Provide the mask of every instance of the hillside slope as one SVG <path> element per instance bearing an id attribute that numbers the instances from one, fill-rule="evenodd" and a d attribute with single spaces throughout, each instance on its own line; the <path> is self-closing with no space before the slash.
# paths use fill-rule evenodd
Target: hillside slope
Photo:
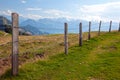
<path id="1" fill-rule="evenodd" d="M 64 51 L 64 35 L 62 34 L 56 34 L 54 35 L 35 36 L 19 36 L 19 64 L 21 65 L 26 63 L 27 62 L 32 62 L 40 59 L 44 59 L 44 60 L 50 57 L 51 56 L 58 54 Z M 12 44 L 11 40 L 12 42 L 12 36 L 9 34 L 2 32 L 0 34 L 1 34 L 0 39 L 0 75 L 2 75 L 5 71 L 11 67 L 10 65 L 11 65 Z M 70 47 L 74 45 L 78 44 L 78 34 L 70 34 L 68 35 L 69 39 L 69 47 Z M 92 37 L 93 37 L 97 35 L 96 32 L 92 32 Z M 85 40 L 87 37 L 87 33 L 84 33 L 83 35 Z"/>
<path id="2" fill-rule="evenodd" d="M 120 80 L 120 52 L 120 33 L 116 32 L 111 32 L 113 33 L 107 33 L 101 36 L 93 38 L 92 39 L 88 41 L 84 41 L 83 45 L 82 47 L 76 46 L 72 47 L 69 49 L 69 53 L 68 55 L 60 54 L 50 57 L 51 58 L 43 61 L 39 61 L 31 63 L 27 63 L 22 66 L 21 67 L 19 71 L 19 76 L 13 77 L 12 78 L 9 74 L 11 73 L 9 71 L 4 75 L 1 77 L 1 80 Z"/>

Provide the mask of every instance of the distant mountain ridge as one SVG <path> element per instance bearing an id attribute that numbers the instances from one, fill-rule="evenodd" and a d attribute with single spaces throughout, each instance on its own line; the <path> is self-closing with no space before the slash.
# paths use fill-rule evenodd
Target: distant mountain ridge
<path id="1" fill-rule="evenodd" d="M 7 17 L 1 16 L 0 17 L 0 25 L 12 24 L 11 23 L 11 21 L 6 18 Z"/>
<path id="2" fill-rule="evenodd" d="M 5 17 L 4 16 L 0 16 L 0 30 L 5 31 L 6 31 L 7 28 L 10 27 L 11 23 L 10 20 L 9 20 Z M 7 31 L 8 31 L 8 30 L 7 29 Z"/>
<path id="3" fill-rule="evenodd" d="M 50 33 L 40 31 L 39 29 L 30 25 L 25 25 L 27 26 L 21 26 L 22 29 L 23 27 L 25 31 L 28 31 L 32 33 L 32 35 L 45 35 Z"/>
<path id="4" fill-rule="evenodd" d="M 26 34 L 35 35 L 39 35 L 54 34 L 63 34 L 64 32 L 64 23 L 67 22 L 68 24 L 68 32 L 71 33 L 79 33 L 79 25 L 81 21 L 83 25 L 83 32 L 88 32 L 89 21 L 88 23 L 88 21 L 80 20 L 75 20 L 73 19 L 69 20 L 65 18 L 54 18 L 52 19 L 48 18 L 44 18 L 42 19 L 37 20 L 29 19 L 25 20 L 20 23 L 20 30 L 19 28 L 20 34 L 28 33 Z M 7 24 L 7 25 L 9 24 L 7 31 L 9 31 L 9 28 L 12 28 L 10 27 L 11 25 L 11 21 L 6 18 L 2 16 L 0 17 L 0 30 L 4 30 L 5 31 L 5 24 L 4 26 L 4 28 L 2 27 L 1 26 L 3 26 L 2 24 L 4 24 L 8 23 Z M 91 30 L 94 31 L 98 31 L 99 26 L 99 22 L 93 21 L 92 22 Z M 102 25 L 101 30 L 104 31 L 108 31 L 109 29 L 109 27 L 110 23 L 108 22 L 102 22 Z M 117 30 L 119 25 L 118 24 L 118 23 L 113 22 L 112 26 L 112 30 Z"/>
<path id="5" fill-rule="evenodd" d="M 40 31 L 50 33 L 50 34 L 63 33 L 64 27 L 64 23 L 67 22 L 70 24 L 70 26 L 69 24 L 70 29 L 75 28 L 76 30 L 76 28 L 79 24 L 80 21 L 77 20 L 69 21 L 68 20 L 64 18 L 53 19 L 43 18 L 45 19 L 40 19 L 36 21 L 35 20 L 29 19 L 25 21 L 20 24 L 22 26 L 30 25 L 35 27 L 39 29 Z"/>
<path id="6" fill-rule="evenodd" d="M 84 20 L 73 20 L 75 19 L 68 20 L 65 18 L 59 18 L 55 19 L 43 18 L 45 19 L 34 20 L 30 19 L 23 21 L 20 25 L 24 26 L 28 25 L 36 27 L 38 29 L 43 32 L 46 32 L 50 34 L 59 34 L 59 33 L 63 34 L 64 32 L 64 23 L 67 22 L 68 24 L 68 32 L 71 33 L 79 33 L 79 25 L 81 21 L 83 25 L 83 32 L 88 32 L 88 30 L 89 22 Z M 98 31 L 99 27 L 99 22 L 95 21 L 92 21 L 92 23 L 91 30 L 94 31 Z M 102 22 L 101 30 L 104 31 L 108 31 L 109 29 L 109 27 L 110 23 L 108 22 Z M 118 28 L 118 23 L 114 22 L 113 22 L 112 26 L 112 30 L 117 30 Z"/>
<path id="7" fill-rule="evenodd" d="M 38 35 L 49 34 L 47 33 L 39 31 L 39 29 L 37 29 L 37 28 L 30 25 L 25 25 L 27 26 L 19 26 L 19 34 L 22 35 Z M 6 18 L 7 17 L 1 16 L 0 17 L 0 30 L 3 31 L 10 33 L 12 33 L 12 25 L 11 21 Z"/>

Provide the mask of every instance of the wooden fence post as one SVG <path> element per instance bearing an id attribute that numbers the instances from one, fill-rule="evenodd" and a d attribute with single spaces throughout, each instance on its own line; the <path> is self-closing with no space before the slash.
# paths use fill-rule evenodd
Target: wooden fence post
<path id="1" fill-rule="evenodd" d="M 64 23 L 64 38 L 65 50 L 65 54 L 68 54 L 68 24 L 66 23 Z"/>
<path id="2" fill-rule="evenodd" d="M 79 26 L 79 46 L 82 46 L 82 23 L 80 23 Z"/>
<path id="3" fill-rule="evenodd" d="M 18 75 L 18 37 L 19 33 L 18 28 L 19 28 L 18 25 L 19 24 L 18 19 L 18 14 L 16 13 L 12 13 L 12 75 L 14 76 Z"/>
<path id="4" fill-rule="evenodd" d="M 111 20 L 110 23 L 109 32 L 111 32 L 112 22 Z"/>
<path id="5" fill-rule="evenodd" d="M 98 37 L 100 35 L 101 27 L 102 21 L 100 21 L 99 26 Z"/>
<path id="6" fill-rule="evenodd" d="M 91 34 L 91 21 L 89 21 L 89 29 L 88 36 L 88 40 L 90 40 L 91 36 L 90 32 Z"/>
<path id="7" fill-rule="evenodd" d="M 118 31 L 120 32 L 120 21 L 119 23 L 119 27 Z"/>

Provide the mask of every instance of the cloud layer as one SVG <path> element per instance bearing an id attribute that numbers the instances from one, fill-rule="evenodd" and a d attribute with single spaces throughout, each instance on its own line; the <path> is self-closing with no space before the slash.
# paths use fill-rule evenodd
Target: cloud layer
<path id="1" fill-rule="evenodd" d="M 25 10 L 32 11 L 39 11 L 43 9 L 41 8 L 28 8 Z"/>
<path id="2" fill-rule="evenodd" d="M 0 15 L 5 15 L 10 16 L 13 11 L 9 10 L 4 10 L 6 11 L 0 11 Z"/>
<path id="3" fill-rule="evenodd" d="M 26 0 L 21 0 L 21 3 L 25 4 L 26 2 Z"/>
<path id="4" fill-rule="evenodd" d="M 25 18 L 36 19 L 36 20 L 42 18 L 59 18 L 63 17 L 69 19 L 79 19 L 91 21 L 100 21 L 100 20 L 104 21 L 108 21 L 112 20 L 118 22 L 120 19 L 120 1 L 118 2 L 111 2 L 102 4 L 88 5 L 82 5 L 75 7 L 73 5 L 74 11 L 67 10 L 65 11 L 66 10 L 50 9 L 45 9 L 38 7 L 29 7 L 25 9 L 25 12 L 27 13 L 19 13 L 20 15 L 21 16 Z M 8 15 L 10 16 L 13 11 L 11 10 L 7 10 L 3 11 L 0 11 L 0 14 L 3 15 Z M 22 3 L 26 3 L 27 0 L 21 0 Z M 34 12 L 35 11 L 37 12 Z M 30 13 L 31 12 L 33 13 Z"/>
<path id="5" fill-rule="evenodd" d="M 119 11 L 120 7 L 120 2 L 113 2 L 109 3 L 95 5 L 84 5 L 81 7 L 80 5 L 79 12 L 81 12 L 83 15 L 84 18 L 85 16 L 93 20 L 101 20 L 99 19 L 106 20 L 110 20 L 110 19 L 115 21 L 119 21 L 120 20 L 119 16 L 120 18 L 120 9 Z"/>

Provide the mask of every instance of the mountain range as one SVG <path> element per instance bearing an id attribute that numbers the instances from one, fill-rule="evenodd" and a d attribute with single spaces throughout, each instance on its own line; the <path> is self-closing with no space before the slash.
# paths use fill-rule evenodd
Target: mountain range
<path id="1" fill-rule="evenodd" d="M 34 27 L 41 31 L 41 32 L 45 32 L 51 34 L 60 34 L 58 33 L 63 34 L 64 32 L 64 23 L 67 22 L 68 24 L 68 32 L 71 33 L 78 33 L 79 31 L 79 25 L 81 21 L 83 25 L 83 32 L 88 32 L 89 21 L 88 23 L 88 21 L 80 20 L 72 20 L 74 19 L 69 20 L 65 18 L 61 18 L 53 19 L 44 18 L 44 19 L 35 20 L 29 19 L 22 22 L 21 23 L 20 25 L 23 26 L 29 25 Z M 101 30 L 103 31 L 107 31 L 109 30 L 110 22 L 102 22 Z M 95 21 L 92 21 L 91 30 L 94 31 L 98 31 L 99 26 L 99 22 Z M 112 24 L 112 30 L 117 30 L 119 25 L 118 23 L 114 22 Z"/>
<path id="2" fill-rule="evenodd" d="M 42 32 L 37 29 L 37 28 L 30 25 L 20 26 L 19 24 L 19 34 L 22 35 L 40 35 L 47 34 L 49 33 Z M 0 16 L 0 30 L 5 32 L 12 33 L 12 22 L 10 20 L 3 16 Z"/>
<path id="3" fill-rule="evenodd" d="M 82 22 L 83 26 L 83 32 L 87 32 L 88 30 L 89 22 L 87 21 L 81 20 L 77 20 L 71 19 L 69 20 L 65 18 L 56 18 L 58 19 L 53 18 L 55 19 L 45 18 L 43 19 L 35 20 L 31 19 L 23 20 L 25 21 L 20 21 L 20 25 L 19 23 L 21 30 L 22 28 L 22 32 L 26 32 L 31 34 L 33 35 L 37 35 L 52 34 L 63 34 L 64 32 L 64 24 L 65 22 L 68 23 L 68 32 L 71 33 L 79 33 L 79 23 Z M 94 31 L 98 31 L 99 26 L 99 22 L 96 21 L 92 21 L 92 23 L 91 30 Z M 108 22 L 102 22 L 101 30 L 104 31 L 108 31 L 109 29 L 109 27 L 110 23 Z M 113 22 L 112 26 L 112 30 L 117 30 L 119 25 L 118 23 L 114 22 Z M 8 19 L 9 23 L 11 23 L 10 20 L 9 21 Z"/>
<path id="4" fill-rule="evenodd" d="M 69 24 L 68 25 L 69 29 L 68 27 L 70 33 L 78 33 L 79 29 L 79 25 L 80 21 L 82 21 L 82 22 L 87 24 L 87 21 L 80 20 L 68 20 L 65 18 L 52 19 L 44 18 L 45 19 L 40 19 L 36 21 L 36 20 L 29 19 L 25 21 L 24 21 L 19 25 L 24 26 L 29 25 L 35 27 L 39 30 L 43 32 L 46 32 L 50 34 L 63 34 L 64 32 L 64 24 L 65 22 Z M 84 31 L 86 30 L 85 28 Z"/>

